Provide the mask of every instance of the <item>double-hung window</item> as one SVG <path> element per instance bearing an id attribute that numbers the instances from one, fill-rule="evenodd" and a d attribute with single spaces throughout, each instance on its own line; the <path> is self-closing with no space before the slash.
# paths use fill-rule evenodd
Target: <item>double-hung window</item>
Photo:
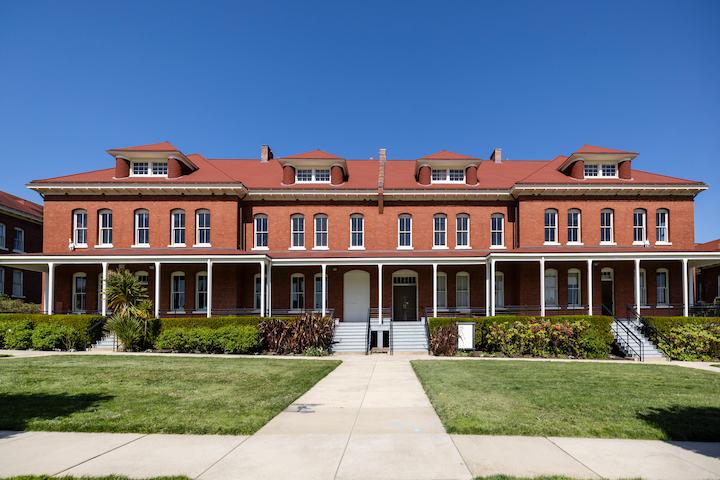
<path id="1" fill-rule="evenodd" d="M 305 278 L 303 274 L 296 273 L 291 275 L 291 291 L 290 306 L 292 310 L 303 310 L 305 307 Z"/>
<path id="2" fill-rule="evenodd" d="M 18 298 L 23 297 L 23 291 L 24 275 L 23 271 L 17 270 L 13 271 L 12 296 Z"/>
<path id="3" fill-rule="evenodd" d="M 567 284 L 568 292 L 568 307 L 574 307 L 576 308 L 581 306 L 581 274 L 580 270 L 576 269 L 569 269 L 568 272 L 568 286 Z"/>
<path id="4" fill-rule="evenodd" d="M 146 210 L 137 210 L 135 213 L 135 246 L 149 246 L 149 212 Z"/>
<path id="5" fill-rule="evenodd" d="M 2 223 L 0 223 L 0 249 L 4 249 L 7 248 L 6 245 L 6 225 Z"/>
<path id="6" fill-rule="evenodd" d="M 330 183 L 330 169 L 324 169 L 320 168 L 318 169 L 298 169 L 296 172 L 296 183 Z"/>
<path id="7" fill-rule="evenodd" d="M 470 307 L 470 280 L 469 273 L 465 272 L 460 272 L 456 274 L 456 281 L 455 285 L 456 293 L 456 307 L 459 309 L 466 309 Z"/>
<path id="8" fill-rule="evenodd" d="M 547 244 L 558 244 L 558 217 L 557 210 L 553 209 L 547 209 L 544 213 L 544 242 Z"/>
<path id="9" fill-rule="evenodd" d="M 205 209 L 196 211 L 196 244 L 200 246 L 209 246 L 211 243 L 211 222 L 210 211 Z"/>
<path id="10" fill-rule="evenodd" d="M 186 236 L 185 226 L 186 222 L 185 211 L 180 209 L 171 211 L 171 246 L 185 246 Z"/>
<path id="11" fill-rule="evenodd" d="M 357 214 L 353 214 L 350 218 L 350 235 L 351 239 L 350 248 L 360 249 L 364 248 L 364 219 L 363 215 Z"/>
<path id="12" fill-rule="evenodd" d="M 669 214 L 668 210 L 664 209 L 658 209 L 656 212 L 656 242 L 659 244 L 665 244 L 670 243 L 669 238 Z"/>
<path id="13" fill-rule="evenodd" d="M 322 310 L 322 274 L 315 274 L 314 279 L 314 310 Z M 325 285 L 326 291 L 328 287 L 327 275 L 325 277 Z M 327 301 L 327 291 L 326 292 L 325 297 Z"/>
<path id="14" fill-rule="evenodd" d="M 144 161 L 140 162 L 132 162 L 131 176 L 162 176 L 166 177 L 168 174 L 168 163 L 165 161 L 153 162 Z"/>
<path id="15" fill-rule="evenodd" d="M 398 218 L 398 248 L 404 249 L 408 249 L 412 248 L 412 216 L 408 214 L 401 214 Z"/>
<path id="16" fill-rule="evenodd" d="M 500 213 L 496 213 L 491 215 L 491 247 L 499 248 L 500 247 L 504 247 L 504 215 Z"/>
<path id="17" fill-rule="evenodd" d="M 315 235 L 314 246 L 315 249 L 328 249 L 328 219 L 327 215 L 323 214 L 319 214 L 314 216 L 314 231 Z"/>
<path id="18" fill-rule="evenodd" d="M 291 216 L 291 248 L 298 249 L 305 249 L 305 231 L 304 216 L 299 214 Z"/>
<path id="19" fill-rule="evenodd" d="M 613 163 L 604 163 L 600 164 L 596 163 L 588 163 L 586 162 L 584 166 L 584 176 L 587 178 L 599 177 L 612 178 L 618 178 L 618 169 L 617 164 Z"/>
<path id="20" fill-rule="evenodd" d="M 435 214 L 433 220 L 433 248 L 447 248 L 447 239 L 446 230 L 447 218 L 445 214 Z"/>
<path id="21" fill-rule="evenodd" d="M 456 217 L 456 248 L 470 248 L 470 236 L 469 215 L 465 214 L 458 214 Z"/>
<path id="22" fill-rule="evenodd" d="M 443 272 L 438 272 L 436 277 L 437 287 L 437 307 L 441 309 L 447 309 L 447 274 Z"/>
<path id="23" fill-rule="evenodd" d="M 465 183 L 465 169 L 437 169 L 433 168 L 431 172 L 431 178 L 433 183 Z"/>
<path id="24" fill-rule="evenodd" d="M 613 221 L 613 210 L 609 209 L 603 209 L 600 214 L 600 244 L 611 244 L 614 242 Z"/>
<path id="25" fill-rule="evenodd" d="M 88 231 L 87 212 L 86 210 L 75 210 L 73 213 L 73 242 L 76 247 L 83 247 L 87 246 L 87 235 Z"/>
<path id="26" fill-rule="evenodd" d="M 255 235 L 254 240 L 254 247 L 257 249 L 266 249 L 268 246 L 268 218 L 265 214 L 260 214 L 255 216 L 254 221 L 254 231 Z"/>
<path id="27" fill-rule="evenodd" d="M 14 237 L 13 250 L 16 252 L 25 252 L 25 234 L 24 229 L 15 227 L 14 230 Z"/>
<path id="28" fill-rule="evenodd" d="M 112 246 L 113 234 L 113 223 L 112 212 L 109 210 L 101 210 L 99 213 L 99 235 L 98 244 L 102 246 Z"/>
<path id="29" fill-rule="evenodd" d="M 647 242 L 646 213 L 645 209 L 635 209 L 633 213 L 633 244 L 644 244 Z"/>
<path id="30" fill-rule="evenodd" d="M 196 285 L 195 308 L 196 311 L 206 312 L 208 304 L 208 273 L 203 271 L 198 273 L 196 277 Z"/>
<path id="31" fill-rule="evenodd" d="M 558 274 L 557 270 L 553 269 L 547 269 L 544 274 L 545 282 L 545 302 L 546 306 L 551 307 L 558 307 Z"/>
<path id="32" fill-rule="evenodd" d="M 663 268 L 656 271 L 656 302 L 658 306 L 667 306 L 670 304 L 669 295 L 669 271 Z"/>
<path id="33" fill-rule="evenodd" d="M 72 313 L 82 313 L 86 312 L 87 277 L 86 273 L 76 273 L 73 275 L 72 296 Z"/>
<path id="34" fill-rule="evenodd" d="M 174 272 L 171 276 L 171 287 L 170 310 L 174 312 L 180 312 L 184 311 L 185 305 L 185 274 L 182 272 Z"/>
<path id="35" fill-rule="evenodd" d="M 568 221 L 567 228 L 568 240 L 567 240 L 569 244 L 580 244 L 582 240 L 581 239 L 581 215 L 580 210 L 576 209 L 569 209 L 568 212 Z"/>

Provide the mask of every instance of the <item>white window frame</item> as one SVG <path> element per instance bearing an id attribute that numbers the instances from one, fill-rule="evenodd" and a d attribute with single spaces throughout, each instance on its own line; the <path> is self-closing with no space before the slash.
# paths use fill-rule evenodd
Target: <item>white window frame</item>
<path id="1" fill-rule="evenodd" d="M 254 233 L 253 237 L 254 239 L 254 243 L 253 250 L 268 250 L 269 246 L 269 222 L 267 214 L 256 214 L 253 219 Z"/>
<path id="2" fill-rule="evenodd" d="M 24 272 L 20 270 L 13 270 L 12 279 L 12 298 L 25 298 L 24 293 Z"/>
<path id="3" fill-rule="evenodd" d="M 331 182 L 331 172 L 329 168 L 305 168 L 301 169 L 296 169 L 296 177 L 295 179 L 296 183 L 314 183 L 325 184 Z M 306 172 L 310 172 L 309 177 L 305 178 Z M 302 174 L 299 172 L 303 172 Z"/>
<path id="4" fill-rule="evenodd" d="M 559 277 L 557 269 L 550 268 L 545 270 L 544 274 L 545 280 L 544 282 L 545 286 L 545 302 L 546 308 L 555 308 L 559 307 Z M 554 279 L 554 286 L 551 280 Z"/>
<path id="5" fill-rule="evenodd" d="M 322 273 L 316 273 L 313 278 L 314 278 L 313 288 L 314 298 L 314 310 L 322 310 Z M 329 289 L 328 275 L 326 273 L 325 277 L 326 293 L 326 299 L 328 298 L 327 293 Z"/>
<path id="6" fill-rule="evenodd" d="M 195 213 L 195 243 L 194 247 L 211 247 L 211 213 L 209 209 L 198 209 Z M 207 221 L 206 225 L 201 226 L 200 223 L 201 216 L 204 216 L 207 215 Z"/>
<path id="7" fill-rule="evenodd" d="M 13 250 L 13 252 L 18 253 L 25 253 L 25 229 L 18 227 L 14 227 Z"/>
<path id="8" fill-rule="evenodd" d="M 76 248 L 87 248 L 88 244 L 87 242 L 88 238 L 88 217 L 87 210 L 83 209 L 77 209 L 72 212 L 73 230 L 73 243 Z"/>
<path id="9" fill-rule="evenodd" d="M 505 308 L 505 299 L 504 278 L 505 280 L 504 272 L 496 271 L 495 273 L 494 304 L 496 308 Z"/>
<path id="10" fill-rule="evenodd" d="M 470 294 L 471 291 L 470 286 L 470 276 L 468 272 L 463 271 L 456 273 L 455 286 L 455 305 L 457 309 L 469 309 L 471 305 Z M 466 288 L 461 289 L 460 284 L 461 284 L 460 279 L 463 278 L 466 284 Z M 460 298 L 464 298 L 466 301 L 461 303 Z"/>
<path id="11" fill-rule="evenodd" d="M 656 209 L 656 245 L 672 245 L 669 235 L 669 216 L 670 214 L 668 209 L 664 208 Z M 661 225 L 661 216 L 664 217 L 664 221 Z M 664 236 L 664 240 L 659 239 Z"/>
<path id="12" fill-rule="evenodd" d="M 671 305 L 670 298 L 670 276 L 668 268 L 660 268 L 656 270 L 656 307 L 668 307 Z M 665 284 L 661 285 L 658 281 L 659 274 L 664 274 Z M 661 294 L 661 290 L 664 294 L 664 302 L 660 302 Z"/>
<path id="13" fill-rule="evenodd" d="M 170 247 L 186 247 L 186 215 L 185 210 L 181 209 L 175 209 L 171 211 L 171 239 Z M 177 242 L 177 235 L 180 235 L 182 238 L 182 242 Z M 178 217 L 179 215 L 182 220 L 182 225 L 178 225 Z"/>
<path id="14" fill-rule="evenodd" d="M 559 230 L 558 225 L 558 210 L 553 208 L 544 210 L 544 245 L 560 245 L 558 235 Z M 553 238 L 549 239 L 548 240 L 548 236 L 549 232 Z M 551 223 L 547 222 L 552 219 Z"/>
<path id="15" fill-rule="evenodd" d="M 448 306 L 448 280 L 447 273 L 443 272 L 437 272 L 437 277 L 436 281 L 437 289 L 437 308 L 440 310 L 447 310 Z"/>
<path id="16" fill-rule="evenodd" d="M 209 280 L 207 271 L 201 271 L 196 273 L 195 280 L 195 312 L 207 312 L 208 300 L 208 282 Z M 201 278 L 205 277 L 205 289 L 201 291 L 200 286 Z M 202 296 L 204 295 L 204 306 L 201 305 Z"/>
<path id="17" fill-rule="evenodd" d="M 5 223 L 0 223 L 0 249 L 5 250 L 7 250 L 6 240 L 7 236 L 7 232 Z"/>
<path id="18" fill-rule="evenodd" d="M 582 275 L 580 270 L 576 268 L 570 268 L 567 273 L 567 291 L 568 309 L 577 309 L 582 308 Z M 572 285 L 571 278 L 575 277 L 576 281 L 575 285 Z M 571 302 L 574 293 L 576 298 L 576 302 Z"/>
<path id="19" fill-rule="evenodd" d="M 568 209 L 568 213 L 567 232 L 568 237 L 567 245 L 583 245 L 582 240 L 582 214 L 581 210 L 576 208 Z M 571 236 L 572 238 L 574 232 L 575 239 L 571 240 Z"/>
<path id="20" fill-rule="evenodd" d="M 619 164 L 615 162 L 599 161 L 589 161 L 585 160 L 584 169 L 584 178 L 619 178 Z M 606 174 L 605 169 L 612 167 L 614 172 L 613 174 Z"/>
<path id="21" fill-rule="evenodd" d="M 361 214 L 352 214 L 350 217 L 350 243 L 349 250 L 365 250 L 364 237 L 364 216 Z M 359 242 L 357 241 L 359 238 Z"/>
<path id="22" fill-rule="evenodd" d="M 411 250 L 413 249 L 412 238 L 412 214 L 399 214 L 398 217 L 398 244 L 397 249 L 403 250 L 401 249 Z M 405 229 L 403 226 L 403 221 L 406 221 Z"/>
<path id="23" fill-rule="evenodd" d="M 97 247 L 102 248 L 109 248 L 113 247 L 113 215 L 112 210 L 107 209 L 103 209 L 98 212 L 98 242 Z M 105 241 L 106 234 L 109 241 Z"/>
<path id="24" fill-rule="evenodd" d="M 455 249 L 471 249 L 470 236 L 471 231 L 470 226 L 470 215 L 465 213 L 461 213 L 456 215 L 456 244 Z M 461 229 L 461 223 L 465 223 L 464 224 Z M 464 236 L 464 242 L 462 240 Z"/>
<path id="25" fill-rule="evenodd" d="M 81 314 L 87 312 L 87 282 L 88 278 L 86 273 L 82 272 L 73 273 L 72 280 L 72 300 L 71 309 L 72 313 Z M 78 291 L 78 279 L 83 278 L 85 282 L 83 291 Z M 78 301 L 80 301 L 80 308 L 78 308 Z"/>
<path id="26" fill-rule="evenodd" d="M 148 210 L 144 209 L 139 209 L 134 212 L 134 243 L 133 247 L 144 247 L 146 248 L 150 246 L 150 215 Z M 147 240 L 146 242 L 142 242 L 140 237 L 143 230 L 146 234 Z M 145 216 L 146 225 L 141 226 L 140 221 L 143 216 Z"/>
<path id="27" fill-rule="evenodd" d="M 329 224 L 328 215 L 324 214 L 317 214 L 313 216 L 314 236 L 314 241 L 313 250 L 329 250 Z"/>
<path id="28" fill-rule="evenodd" d="M 139 284 L 145 287 L 149 286 L 149 273 L 146 271 L 138 271 L 134 273 L 134 275 Z"/>
<path id="29" fill-rule="evenodd" d="M 168 161 L 135 161 L 131 162 L 130 173 L 131 177 L 168 177 Z M 136 166 L 139 167 L 144 165 L 143 172 L 136 172 Z"/>
<path id="30" fill-rule="evenodd" d="M 490 220 L 490 249 L 505 249 L 505 237 L 504 232 L 505 218 L 504 214 L 500 213 L 492 213 Z M 496 240 L 499 235 L 499 244 Z M 497 223 L 499 220 L 499 230 Z"/>
<path id="31" fill-rule="evenodd" d="M 254 275 L 253 289 L 254 295 L 254 299 L 253 304 L 254 310 L 259 311 L 261 302 L 262 288 L 261 277 L 259 273 Z"/>
<path id="32" fill-rule="evenodd" d="M 177 271 L 171 274 L 170 283 L 170 300 L 169 304 L 171 313 L 185 313 L 185 306 L 187 301 L 186 296 L 187 286 L 185 273 Z M 182 278 L 183 282 L 183 290 L 176 289 L 175 278 Z"/>
<path id="33" fill-rule="evenodd" d="M 640 277 L 640 299 L 641 307 L 648 307 L 647 300 L 647 271 L 645 268 L 641 268 L 639 273 Z"/>
<path id="34" fill-rule="evenodd" d="M 614 210 L 605 208 L 600 211 L 600 245 L 616 245 L 614 238 Z M 609 225 L 605 225 L 603 222 L 604 214 L 609 214 Z M 603 231 L 606 230 L 609 232 L 609 240 L 603 240 Z"/>
<path id="35" fill-rule="evenodd" d="M 291 229 L 290 230 L 290 250 L 305 250 L 305 219 L 304 215 L 300 214 L 293 214 L 290 218 Z M 298 223 L 299 228 L 296 228 L 296 223 Z"/>
<path id="36" fill-rule="evenodd" d="M 465 169 L 459 168 L 431 168 L 431 182 L 434 184 L 458 184 L 465 183 L 466 179 L 466 174 Z M 461 175 L 457 173 L 461 171 Z"/>
<path id="37" fill-rule="evenodd" d="M 648 244 L 647 227 L 647 211 L 644 209 L 638 208 L 633 210 L 633 245 L 644 245 Z"/>
<path id="38" fill-rule="evenodd" d="M 447 215 L 442 213 L 437 213 L 433 215 L 433 249 L 447 249 Z M 443 240 L 440 242 L 439 240 Z"/>
<path id="39" fill-rule="evenodd" d="M 290 310 L 296 312 L 301 311 L 305 309 L 305 290 L 306 292 L 305 277 L 303 273 L 293 273 L 290 278 Z M 302 287 L 301 289 L 296 289 L 296 285 Z M 299 278 L 299 282 L 295 280 Z"/>

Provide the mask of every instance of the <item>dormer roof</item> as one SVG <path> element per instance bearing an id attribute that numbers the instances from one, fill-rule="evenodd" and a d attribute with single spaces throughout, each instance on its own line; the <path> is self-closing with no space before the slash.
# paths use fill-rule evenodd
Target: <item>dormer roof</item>
<path id="1" fill-rule="evenodd" d="M 637 155 L 637 152 L 633 152 L 621 150 L 602 147 L 585 144 L 581 147 L 574 153 L 579 154 L 628 154 Z"/>
<path id="2" fill-rule="evenodd" d="M 109 150 L 107 151 L 139 151 L 154 152 L 175 151 L 179 151 L 173 144 L 168 141 L 158 143 L 136 146 L 117 148 Z"/>
<path id="3" fill-rule="evenodd" d="M 627 160 L 632 160 L 639 155 L 637 152 L 633 152 L 622 150 L 596 146 L 585 144 L 569 156 L 566 161 L 562 163 L 558 170 L 564 171 L 574 163 L 579 160 L 597 160 L 602 161 L 604 160 L 617 162 Z"/>
<path id="4" fill-rule="evenodd" d="M 199 169 L 189 158 L 170 142 L 165 141 L 159 143 L 136 146 L 117 148 L 107 150 L 107 153 L 116 158 L 121 158 L 134 161 L 153 160 L 167 160 L 171 158 L 177 159 L 192 171 Z"/>
<path id="5" fill-rule="evenodd" d="M 316 149 L 311 151 L 282 157 L 282 159 L 298 159 L 321 160 L 344 160 L 343 158 L 328 152 L 318 149 Z"/>
<path id="6" fill-rule="evenodd" d="M 457 153 L 446 150 L 442 150 L 422 157 L 417 160 L 466 160 L 475 161 L 480 159 L 467 155 Z"/>
<path id="7" fill-rule="evenodd" d="M 429 166 L 432 168 L 460 168 L 464 169 L 471 165 L 478 165 L 481 161 L 481 159 L 467 155 L 457 153 L 446 150 L 440 150 L 440 151 L 418 158 L 415 163 L 415 175 L 416 177 L 422 166 Z"/>

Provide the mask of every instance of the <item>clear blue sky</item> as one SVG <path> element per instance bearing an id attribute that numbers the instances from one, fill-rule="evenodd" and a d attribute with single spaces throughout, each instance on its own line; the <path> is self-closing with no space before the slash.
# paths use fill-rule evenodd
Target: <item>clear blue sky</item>
<path id="1" fill-rule="evenodd" d="M 720 237 L 720 8 L 719 1 L 467 1 L 398 2 L 384 1 L 201 2 L 9 1 L 0 2 L 0 188 L 38 201 L 37 195 L 23 188 L 26 181 L 111 166 L 107 148 L 171 140 L 187 153 L 199 152 L 212 157 L 255 157 L 266 142 L 280 155 L 322 148 L 349 158 L 368 158 L 385 146 L 393 158 L 415 158 L 443 148 L 484 157 L 497 145 L 513 159 L 547 159 L 571 152 L 583 143 L 640 151 L 635 167 L 709 182 L 711 189 L 697 197 L 696 226 L 698 242 Z"/>

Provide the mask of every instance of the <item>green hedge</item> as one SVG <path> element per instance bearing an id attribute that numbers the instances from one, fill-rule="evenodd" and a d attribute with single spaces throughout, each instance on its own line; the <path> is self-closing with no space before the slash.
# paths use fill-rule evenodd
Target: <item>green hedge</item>
<path id="1" fill-rule="evenodd" d="M 720 318 L 714 317 L 665 317 L 653 316 L 646 318 L 649 324 L 657 330 L 661 335 L 657 335 L 651 331 L 647 333 L 650 339 L 657 344 L 659 349 L 671 359 L 689 361 L 711 361 L 720 359 Z"/>
<path id="2" fill-rule="evenodd" d="M 257 316 L 220 316 L 211 318 L 203 317 L 168 317 L 157 320 L 159 332 L 161 332 L 170 328 L 197 328 L 201 327 L 210 328 L 220 328 L 226 326 L 232 326 L 247 325 L 256 326 L 263 321 L 269 319 Z M 274 317 L 272 318 L 291 319 L 295 317 Z"/>
<path id="3" fill-rule="evenodd" d="M 69 349 L 83 349 L 101 338 L 104 324 L 103 316 L 96 315 L 51 315 L 27 313 L 15 313 L 13 314 L 0 314 L 0 347 L 7 349 L 27 349 L 31 348 L 40 350 Z"/>
<path id="4" fill-rule="evenodd" d="M 228 353 L 244 354 L 258 351 L 261 345 L 258 327 L 250 325 L 228 325 L 217 328 L 201 327 L 178 327 L 170 328 L 161 332 L 155 342 L 155 348 L 162 350 L 171 350 L 175 352 Z"/>

